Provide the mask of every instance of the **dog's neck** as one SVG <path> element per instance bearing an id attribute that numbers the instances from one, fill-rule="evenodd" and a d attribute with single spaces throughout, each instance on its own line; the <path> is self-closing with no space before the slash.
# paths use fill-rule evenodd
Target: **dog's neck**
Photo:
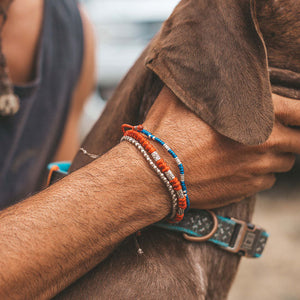
<path id="1" fill-rule="evenodd" d="M 300 0 L 256 0 L 256 10 L 258 23 L 266 44 L 266 47 L 268 52 L 269 66 L 278 68 L 290 70 L 297 73 L 300 73 Z"/>

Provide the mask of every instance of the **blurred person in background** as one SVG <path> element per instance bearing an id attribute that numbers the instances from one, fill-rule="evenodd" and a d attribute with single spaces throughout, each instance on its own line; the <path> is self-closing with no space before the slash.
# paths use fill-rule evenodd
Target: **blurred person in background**
<path id="1" fill-rule="evenodd" d="M 33 192 L 41 185 L 47 163 L 53 160 L 72 160 L 79 146 L 78 127 L 81 113 L 85 101 L 94 88 L 95 82 L 94 36 L 92 27 L 83 11 L 75 0 L 52 1 L 48 0 L 0 0 L 1 37 L 0 60 L 0 139 L 1 143 L 0 152 L 0 209 L 12 204 Z"/>

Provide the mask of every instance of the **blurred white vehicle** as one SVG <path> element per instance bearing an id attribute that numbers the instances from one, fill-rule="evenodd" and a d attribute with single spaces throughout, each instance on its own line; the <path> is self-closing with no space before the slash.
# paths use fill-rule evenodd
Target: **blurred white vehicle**
<path id="1" fill-rule="evenodd" d="M 160 28 L 162 22 L 169 16 L 179 0 L 88 0 L 83 1 L 90 18 L 96 29 L 98 48 L 97 53 L 98 58 L 97 67 L 99 79 L 100 90 L 113 89 L 133 64 L 147 44 Z"/>
<path id="2" fill-rule="evenodd" d="M 84 138 L 100 115 L 105 105 L 104 99 L 108 99 L 115 87 L 133 64 L 146 46 L 159 29 L 163 21 L 169 16 L 179 0 L 81 0 L 91 20 L 95 27 L 97 40 L 97 61 L 98 83 L 98 93 L 95 93 L 85 107 L 80 128 L 80 135 L 82 140 Z"/>

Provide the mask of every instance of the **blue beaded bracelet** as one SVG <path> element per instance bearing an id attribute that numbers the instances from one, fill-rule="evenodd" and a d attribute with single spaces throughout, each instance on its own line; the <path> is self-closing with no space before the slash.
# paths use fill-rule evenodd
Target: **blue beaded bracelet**
<path id="1" fill-rule="evenodd" d="M 185 182 L 184 168 L 182 163 L 174 151 L 163 141 L 155 136 L 150 132 L 144 129 L 141 129 L 141 126 L 135 126 L 135 130 L 144 134 L 145 135 L 149 138 L 157 142 L 163 146 L 167 151 L 175 160 L 178 166 L 180 174 L 180 181 L 185 197 L 186 197 L 187 207 L 186 211 L 188 211 L 190 207 L 190 201 L 187 192 L 187 190 Z"/>

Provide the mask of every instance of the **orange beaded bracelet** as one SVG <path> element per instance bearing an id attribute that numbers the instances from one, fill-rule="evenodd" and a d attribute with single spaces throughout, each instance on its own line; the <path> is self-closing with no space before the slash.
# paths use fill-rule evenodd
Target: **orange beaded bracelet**
<path id="1" fill-rule="evenodd" d="M 187 207 L 186 197 L 184 193 L 180 182 L 170 169 L 170 168 L 166 163 L 159 155 L 157 151 L 149 141 L 139 132 L 133 127 L 129 127 L 129 125 L 123 125 L 122 129 L 124 133 L 122 140 L 126 140 L 132 142 L 128 138 L 134 139 L 151 157 L 154 162 L 158 168 L 162 173 L 171 185 L 176 194 L 177 198 L 177 210 L 175 216 L 168 221 L 171 223 L 176 223 L 181 221 L 184 216 L 184 212 Z M 126 132 L 125 128 L 129 128 Z M 141 149 L 137 146 L 140 151 Z"/>

